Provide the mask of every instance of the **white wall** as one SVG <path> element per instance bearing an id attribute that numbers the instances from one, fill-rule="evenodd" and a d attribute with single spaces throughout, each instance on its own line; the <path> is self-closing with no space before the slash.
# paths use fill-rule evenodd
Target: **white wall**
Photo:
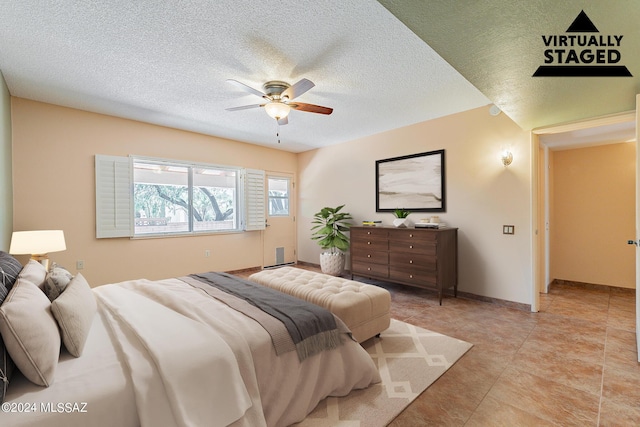
<path id="1" fill-rule="evenodd" d="M 445 149 L 447 211 L 436 215 L 451 226 L 459 228 L 459 291 L 531 305 L 532 239 L 530 228 L 531 218 L 531 184 L 529 132 L 523 131 L 504 114 L 495 117 L 488 114 L 488 106 L 477 109 L 425 122 L 341 144 L 300 154 L 298 166 L 299 181 L 298 194 L 299 212 L 298 227 L 299 245 L 298 260 L 317 263 L 320 249 L 310 238 L 310 222 L 313 214 L 323 207 L 344 204 L 357 223 L 365 219 L 379 219 L 389 226 L 394 218 L 391 213 L 375 213 L 375 160 L 441 149 Z M 500 163 L 499 154 L 506 147 L 515 155 L 513 162 L 507 169 Z M 515 225 L 515 236 L 502 235 L 502 225 Z M 413 222 L 432 213 L 413 213 L 409 217 Z"/>

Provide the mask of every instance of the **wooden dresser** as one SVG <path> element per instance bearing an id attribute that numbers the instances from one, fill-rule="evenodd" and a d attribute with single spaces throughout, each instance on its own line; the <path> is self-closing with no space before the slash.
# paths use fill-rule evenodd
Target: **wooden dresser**
<path id="1" fill-rule="evenodd" d="M 455 297 L 457 294 L 457 228 L 429 229 L 425 228 L 359 227 L 350 227 L 351 251 L 351 275 L 383 280 L 396 283 L 436 290 L 438 294 L 440 305 L 442 304 L 443 290 L 453 288 Z"/>

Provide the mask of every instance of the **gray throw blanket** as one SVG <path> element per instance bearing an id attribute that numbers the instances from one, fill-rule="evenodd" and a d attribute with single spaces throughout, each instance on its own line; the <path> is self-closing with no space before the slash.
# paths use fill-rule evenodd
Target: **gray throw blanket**
<path id="1" fill-rule="evenodd" d="M 281 321 L 285 326 L 295 345 L 299 361 L 325 350 L 338 347 L 341 343 L 340 333 L 333 314 L 323 308 L 300 299 L 240 278 L 227 273 L 207 272 L 209 273 L 192 274 L 190 276 L 247 302 Z"/>

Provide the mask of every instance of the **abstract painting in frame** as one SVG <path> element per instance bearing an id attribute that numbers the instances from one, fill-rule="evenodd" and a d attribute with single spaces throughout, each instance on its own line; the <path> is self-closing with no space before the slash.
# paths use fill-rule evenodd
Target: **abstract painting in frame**
<path id="1" fill-rule="evenodd" d="M 397 157 L 376 161 L 376 212 L 391 212 L 397 209 L 403 209 L 415 212 L 445 212 L 446 206 L 445 183 L 445 150 L 439 150 Z"/>

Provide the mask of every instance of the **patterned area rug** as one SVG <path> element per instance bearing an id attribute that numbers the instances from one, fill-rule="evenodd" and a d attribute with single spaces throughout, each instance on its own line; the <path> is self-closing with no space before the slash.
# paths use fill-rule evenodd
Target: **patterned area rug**
<path id="1" fill-rule="evenodd" d="M 344 397 L 329 397 L 322 401 L 306 419 L 295 425 L 302 427 L 369 427 L 386 426 L 421 393 L 425 390 L 471 348 L 472 344 L 392 319 L 390 328 L 382 333 L 380 338 L 375 338 L 364 343 L 365 348 L 376 363 L 383 381 L 364 390 L 357 390 Z"/>

